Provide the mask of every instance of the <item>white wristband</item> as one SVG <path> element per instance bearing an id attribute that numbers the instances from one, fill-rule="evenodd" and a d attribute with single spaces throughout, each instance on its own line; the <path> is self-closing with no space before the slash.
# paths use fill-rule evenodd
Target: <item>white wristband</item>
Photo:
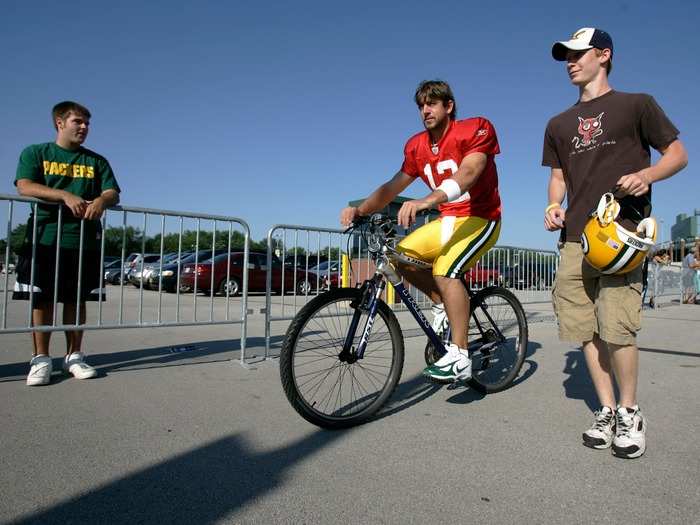
<path id="1" fill-rule="evenodd" d="M 448 178 L 443 181 L 436 189 L 443 191 L 447 196 L 449 203 L 461 197 L 462 193 L 461 189 L 459 185 L 454 179 Z"/>

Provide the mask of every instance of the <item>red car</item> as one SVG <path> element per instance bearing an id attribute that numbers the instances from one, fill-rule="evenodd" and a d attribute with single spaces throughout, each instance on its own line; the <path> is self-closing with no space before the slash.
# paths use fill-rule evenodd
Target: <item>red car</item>
<path id="1" fill-rule="evenodd" d="M 479 288 L 487 286 L 496 285 L 501 283 L 502 277 L 498 269 L 484 267 L 478 264 L 476 266 L 466 271 L 464 276 L 467 283 L 471 286 Z"/>
<path id="2" fill-rule="evenodd" d="M 229 275 L 227 281 L 227 254 L 215 256 L 213 265 L 214 273 L 213 283 L 214 293 L 224 295 L 235 296 L 241 293 L 243 282 L 243 252 L 231 252 L 230 257 Z M 296 273 L 296 292 L 301 295 L 311 293 L 313 274 L 308 275 L 301 269 L 284 268 L 280 260 L 273 254 L 272 259 L 271 289 L 275 292 L 280 293 L 284 286 L 284 291 L 293 291 L 295 287 L 295 271 Z M 209 295 L 212 282 L 212 259 L 195 264 L 191 263 L 184 265 L 180 281 L 182 288 L 194 290 L 196 281 L 197 290 Z M 267 254 L 262 252 L 249 252 L 248 291 L 253 292 L 266 292 L 267 262 Z"/>
<path id="3" fill-rule="evenodd" d="M 314 288 L 317 280 L 316 277 L 317 275 L 322 290 L 328 290 L 332 288 L 338 288 L 340 285 L 340 263 L 337 261 L 325 261 L 314 267 L 309 270 L 310 279 Z"/>

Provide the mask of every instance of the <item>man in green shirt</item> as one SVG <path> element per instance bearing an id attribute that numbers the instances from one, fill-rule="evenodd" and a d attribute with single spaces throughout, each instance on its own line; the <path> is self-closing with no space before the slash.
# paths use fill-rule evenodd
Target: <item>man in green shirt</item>
<path id="1" fill-rule="evenodd" d="M 87 138 L 91 116 L 88 108 L 67 100 L 56 105 L 52 112 L 54 126 L 57 132 L 55 142 L 32 145 L 24 149 L 20 156 L 15 183 L 20 195 L 60 204 L 38 205 L 27 226 L 27 236 L 18 262 L 17 277 L 13 299 L 33 299 L 32 314 L 34 326 L 53 324 L 54 294 L 63 305 L 63 324 L 75 324 L 77 305 L 80 300 L 80 323 L 85 324 L 85 301 L 102 299 L 102 277 L 100 273 L 101 218 L 105 209 L 118 203 L 120 189 L 107 159 L 81 146 Z M 49 353 L 50 332 L 33 332 L 34 352 L 27 381 L 30 386 L 44 385 L 50 382 L 52 363 Z M 95 378 L 96 370 L 86 363 L 81 349 L 83 330 L 66 331 L 67 353 L 63 362 L 64 371 L 80 379 Z M 84 221 L 82 244 L 82 269 L 79 281 L 79 273 L 82 220 Z M 58 262 L 55 255 L 60 225 L 60 247 Z M 32 262 L 33 233 L 36 229 L 35 257 Z M 58 265 L 58 287 L 54 290 L 57 261 Z M 59 218 L 59 209 L 62 204 L 63 209 Z"/>

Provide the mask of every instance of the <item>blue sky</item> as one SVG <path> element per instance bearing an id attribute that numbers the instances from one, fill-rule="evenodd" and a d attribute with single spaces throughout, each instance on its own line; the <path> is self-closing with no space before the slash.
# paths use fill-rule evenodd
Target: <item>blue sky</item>
<path id="1" fill-rule="evenodd" d="M 238 216 L 250 223 L 254 239 L 261 239 L 272 225 L 283 223 L 337 228 L 339 210 L 351 200 L 363 197 L 400 168 L 405 139 L 422 128 L 411 94 L 422 79 L 441 78 L 453 85 L 461 118 L 482 115 L 493 121 L 503 153 L 497 158 L 504 212 L 500 243 L 552 249 L 556 238 L 541 227 L 549 171 L 540 166 L 543 130 L 550 117 L 576 102 L 577 90 L 569 84 L 562 64 L 551 60 L 550 45 L 586 25 L 610 31 L 616 47 L 611 83 L 617 90 L 652 93 L 678 128 L 691 158 L 689 168 L 654 189 L 654 215 L 663 220 L 665 240 L 676 215 L 700 208 L 700 185 L 696 173 L 700 115 L 697 108 L 700 8 L 695 1 L 578 3 L 552 2 L 376 2 L 247 2 L 201 1 L 106 2 L 102 1 L 26 2 L 4 1 L 0 29 L 3 64 L 0 98 L 5 102 L 0 137 L 1 193 L 14 193 L 13 179 L 20 150 L 28 144 L 54 140 L 49 109 L 58 101 L 71 98 L 88 106 L 94 115 L 87 146 L 108 157 L 123 189 L 122 203 L 126 205 Z M 424 196 L 428 190 L 417 180 L 405 195 Z"/>

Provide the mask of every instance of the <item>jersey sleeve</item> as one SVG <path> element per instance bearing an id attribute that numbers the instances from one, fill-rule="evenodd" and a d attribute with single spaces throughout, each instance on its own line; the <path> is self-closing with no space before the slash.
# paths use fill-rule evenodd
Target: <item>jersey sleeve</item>
<path id="1" fill-rule="evenodd" d="M 557 152 L 554 138 L 552 132 L 552 125 L 550 121 L 545 131 L 542 158 L 542 165 L 555 169 L 560 169 L 562 165 Z"/>
<path id="2" fill-rule="evenodd" d="M 108 161 L 103 158 L 99 158 L 98 165 L 100 173 L 100 177 L 101 191 L 112 189 L 119 193 L 121 190 L 117 182 L 116 178 L 112 169 Z"/>
<path id="3" fill-rule="evenodd" d="M 653 97 L 649 96 L 646 100 L 642 112 L 640 122 L 640 133 L 643 140 L 655 149 L 659 150 L 664 148 L 678 138 L 679 131 L 673 124 Z"/>
<path id="4" fill-rule="evenodd" d="M 482 118 L 478 118 L 472 135 L 464 138 L 462 146 L 463 151 L 462 155 L 462 159 L 470 154 L 479 152 L 488 155 L 495 155 L 500 153 L 500 150 L 495 129 L 489 120 Z"/>
<path id="5" fill-rule="evenodd" d="M 16 173 L 15 186 L 18 180 L 23 179 L 27 179 L 41 184 L 45 184 L 45 179 L 43 174 L 41 161 L 37 153 L 37 149 L 33 146 L 29 146 L 22 151 L 20 155 Z"/>
<path id="6" fill-rule="evenodd" d="M 404 148 L 404 160 L 401 167 L 400 171 L 410 176 L 415 178 L 419 176 L 419 172 L 417 168 L 416 161 L 415 148 L 414 139 L 410 139 L 406 144 Z"/>

